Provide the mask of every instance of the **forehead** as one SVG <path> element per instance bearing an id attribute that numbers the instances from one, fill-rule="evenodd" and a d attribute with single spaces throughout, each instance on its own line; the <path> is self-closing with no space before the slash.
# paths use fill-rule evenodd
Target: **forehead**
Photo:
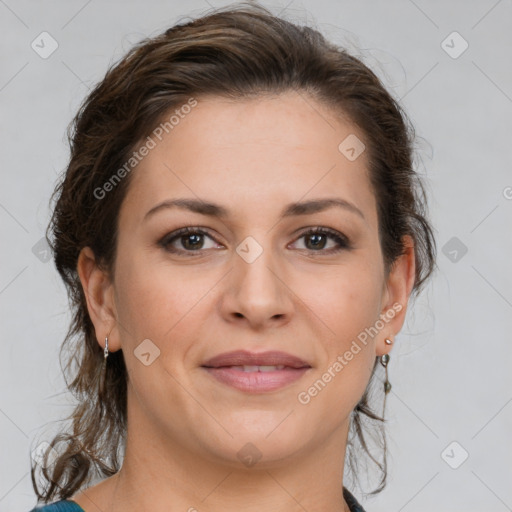
<path id="1" fill-rule="evenodd" d="M 197 98 L 197 105 L 176 117 L 159 138 L 151 134 L 154 146 L 135 168 L 125 202 L 129 208 L 135 198 L 138 206 L 146 212 L 157 202 L 176 197 L 194 197 L 214 200 L 221 204 L 251 208 L 274 204 L 280 212 L 284 203 L 334 195 L 344 197 L 372 214 L 374 200 L 367 173 L 367 153 L 363 150 L 356 159 L 347 159 L 346 146 L 363 141 L 363 134 L 344 116 L 336 115 L 325 106 L 304 93 L 289 92 L 275 96 L 265 96 L 244 100 L 233 100 L 217 97 Z M 176 108 L 162 118 L 168 121 Z"/>

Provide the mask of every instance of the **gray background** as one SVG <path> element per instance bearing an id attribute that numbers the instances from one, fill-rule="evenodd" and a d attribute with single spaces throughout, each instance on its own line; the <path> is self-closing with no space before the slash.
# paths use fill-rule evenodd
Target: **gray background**
<path id="1" fill-rule="evenodd" d="M 362 502 L 369 512 L 433 511 L 499 512 L 512 510 L 512 378 L 511 374 L 512 282 L 511 262 L 512 246 L 512 70 L 512 1 L 411 1 L 290 0 L 262 4 L 292 20 L 313 24 L 327 36 L 362 58 L 382 79 L 407 110 L 417 130 L 418 167 L 426 180 L 439 249 L 439 272 L 415 304 L 391 354 L 390 379 L 394 387 L 388 399 L 389 486 L 377 497 Z M 43 247 L 38 245 L 49 219 L 48 200 L 59 173 L 65 168 L 68 152 L 64 131 L 84 96 L 112 64 L 143 36 L 154 35 L 188 15 L 197 15 L 230 2 L 196 0 L 183 5 L 176 1 L 36 1 L 0 0 L 0 101 L 2 133 L 0 207 L 2 242 L 0 273 L 1 346 L 0 371 L 0 511 L 28 511 L 35 503 L 29 472 L 30 451 L 54 433 L 60 419 L 69 413 L 71 404 L 59 366 L 58 351 L 69 321 L 65 289 Z M 44 60 L 30 45 L 45 30 L 59 43 L 56 51 Z M 470 45 L 461 55 L 464 42 L 454 30 Z"/>

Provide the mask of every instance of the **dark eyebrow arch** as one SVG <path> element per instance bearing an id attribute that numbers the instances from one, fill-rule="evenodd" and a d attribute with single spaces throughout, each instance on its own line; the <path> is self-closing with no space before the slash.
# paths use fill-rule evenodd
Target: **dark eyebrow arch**
<path id="1" fill-rule="evenodd" d="M 327 198 L 302 202 L 290 203 L 284 208 L 281 214 L 281 218 L 304 215 L 321 212 L 334 207 L 342 208 L 359 216 L 363 219 L 365 219 L 364 215 L 361 210 L 347 200 L 339 198 Z M 220 205 L 195 199 L 182 198 L 180 199 L 166 200 L 158 204 L 149 210 L 144 217 L 144 221 L 158 212 L 165 209 L 176 208 L 187 210 L 200 214 L 219 218 L 223 219 L 229 217 L 229 211 L 224 207 Z"/>

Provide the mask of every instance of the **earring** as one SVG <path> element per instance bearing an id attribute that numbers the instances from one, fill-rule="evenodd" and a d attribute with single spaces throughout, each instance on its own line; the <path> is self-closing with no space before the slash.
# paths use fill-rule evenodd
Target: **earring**
<path id="1" fill-rule="evenodd" d="M 386 372 L 386 379 L 384 384 L 384 388 L 385 394 L 388 394 L 391 389 L 391 385 L 388 379 L 388 370 L 387 368 L 390 358 L 389 354 L 385 354 L 381 356 L 380 361 Z M 393 342 L 391 339 L 385 338 L 385 344 L 389 346 L 393 344 Z"/>
<path id="2" fill-rule="evenodd" d="M 383 354 L 380 358 L 380 363 L 385 369 L 384 396 L 383 409 L 382 418 L 384 418 L 384 413 L 386 404 L 386 400 L 387 396 L 391 390 L 391 384 L 388 378 L 388 366 L 390 359 L 389 354 Z M 393 340 L 385 338 L 384 343 L 389 346 L 393 344 Z"/>
<path id="3" fill-rule="evenodd" d="M 106 360 L 109 354 L 108 347 L 108 336 L 106 336 L 105 339 L 104 356 L 104 366 L 106 366 Z"/>
<path id="4" fill-rule="evenodd" d="M 105 388 L 106 372 L 107 362 L 107 358 L 109 354 L 108 345 L 108 334 L 105 338 L 104 357 L 100 372 L 99 385 L 99 395 L 103 395 Z"/>
<path id="5" fill-rule="evenodd" d="M 385 394 L 389 393 L 391 389 L 391 385 L 388 379 L 388 364 L 390 360 L 390 358 L 389 354 L 385 354 L 380 357 L 380 361 L 381 365 L 385 368 L 386 381 L 385 379 L 384 388 Z"/>
<path id="6" fill-rule="evenodd" d="M 384 397 L 382 417 L 383 419 L 386 405 L 387 394 L 388 395 L 392 387 L 390 381 L 389 383 L 388 374 L 388 364 L 390 360 L 390 358 L 389 354 L 383 354 L 380 358 L 380 364 L 385 368 Z"/>

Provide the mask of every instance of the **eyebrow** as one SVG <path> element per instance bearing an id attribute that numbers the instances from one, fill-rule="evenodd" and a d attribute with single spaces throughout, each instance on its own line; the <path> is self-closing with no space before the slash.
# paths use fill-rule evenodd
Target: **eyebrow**
<path id="1" fill-rule="evenodd" d="M 144 215 L 144 222 L 158 212 L 164 210 L 177 208 L 194 212 L 200 214 L 214 217 L 223 218 L 229 217 L 229 210 L 220 205 L 213 203 L 190 198 L 181 198 L 179 199 L 165 200 L 152 208 Z M 361 210 L 347 200 L 339 198 L 326 198 L 301 202 L 297 202 L 286 205 L 281 214 L 281 218 L 304 215 L 321 212 L 334 207 L 342 208 L 359 216 L 363 219 L 365 219 L 364 215 Z"/>

